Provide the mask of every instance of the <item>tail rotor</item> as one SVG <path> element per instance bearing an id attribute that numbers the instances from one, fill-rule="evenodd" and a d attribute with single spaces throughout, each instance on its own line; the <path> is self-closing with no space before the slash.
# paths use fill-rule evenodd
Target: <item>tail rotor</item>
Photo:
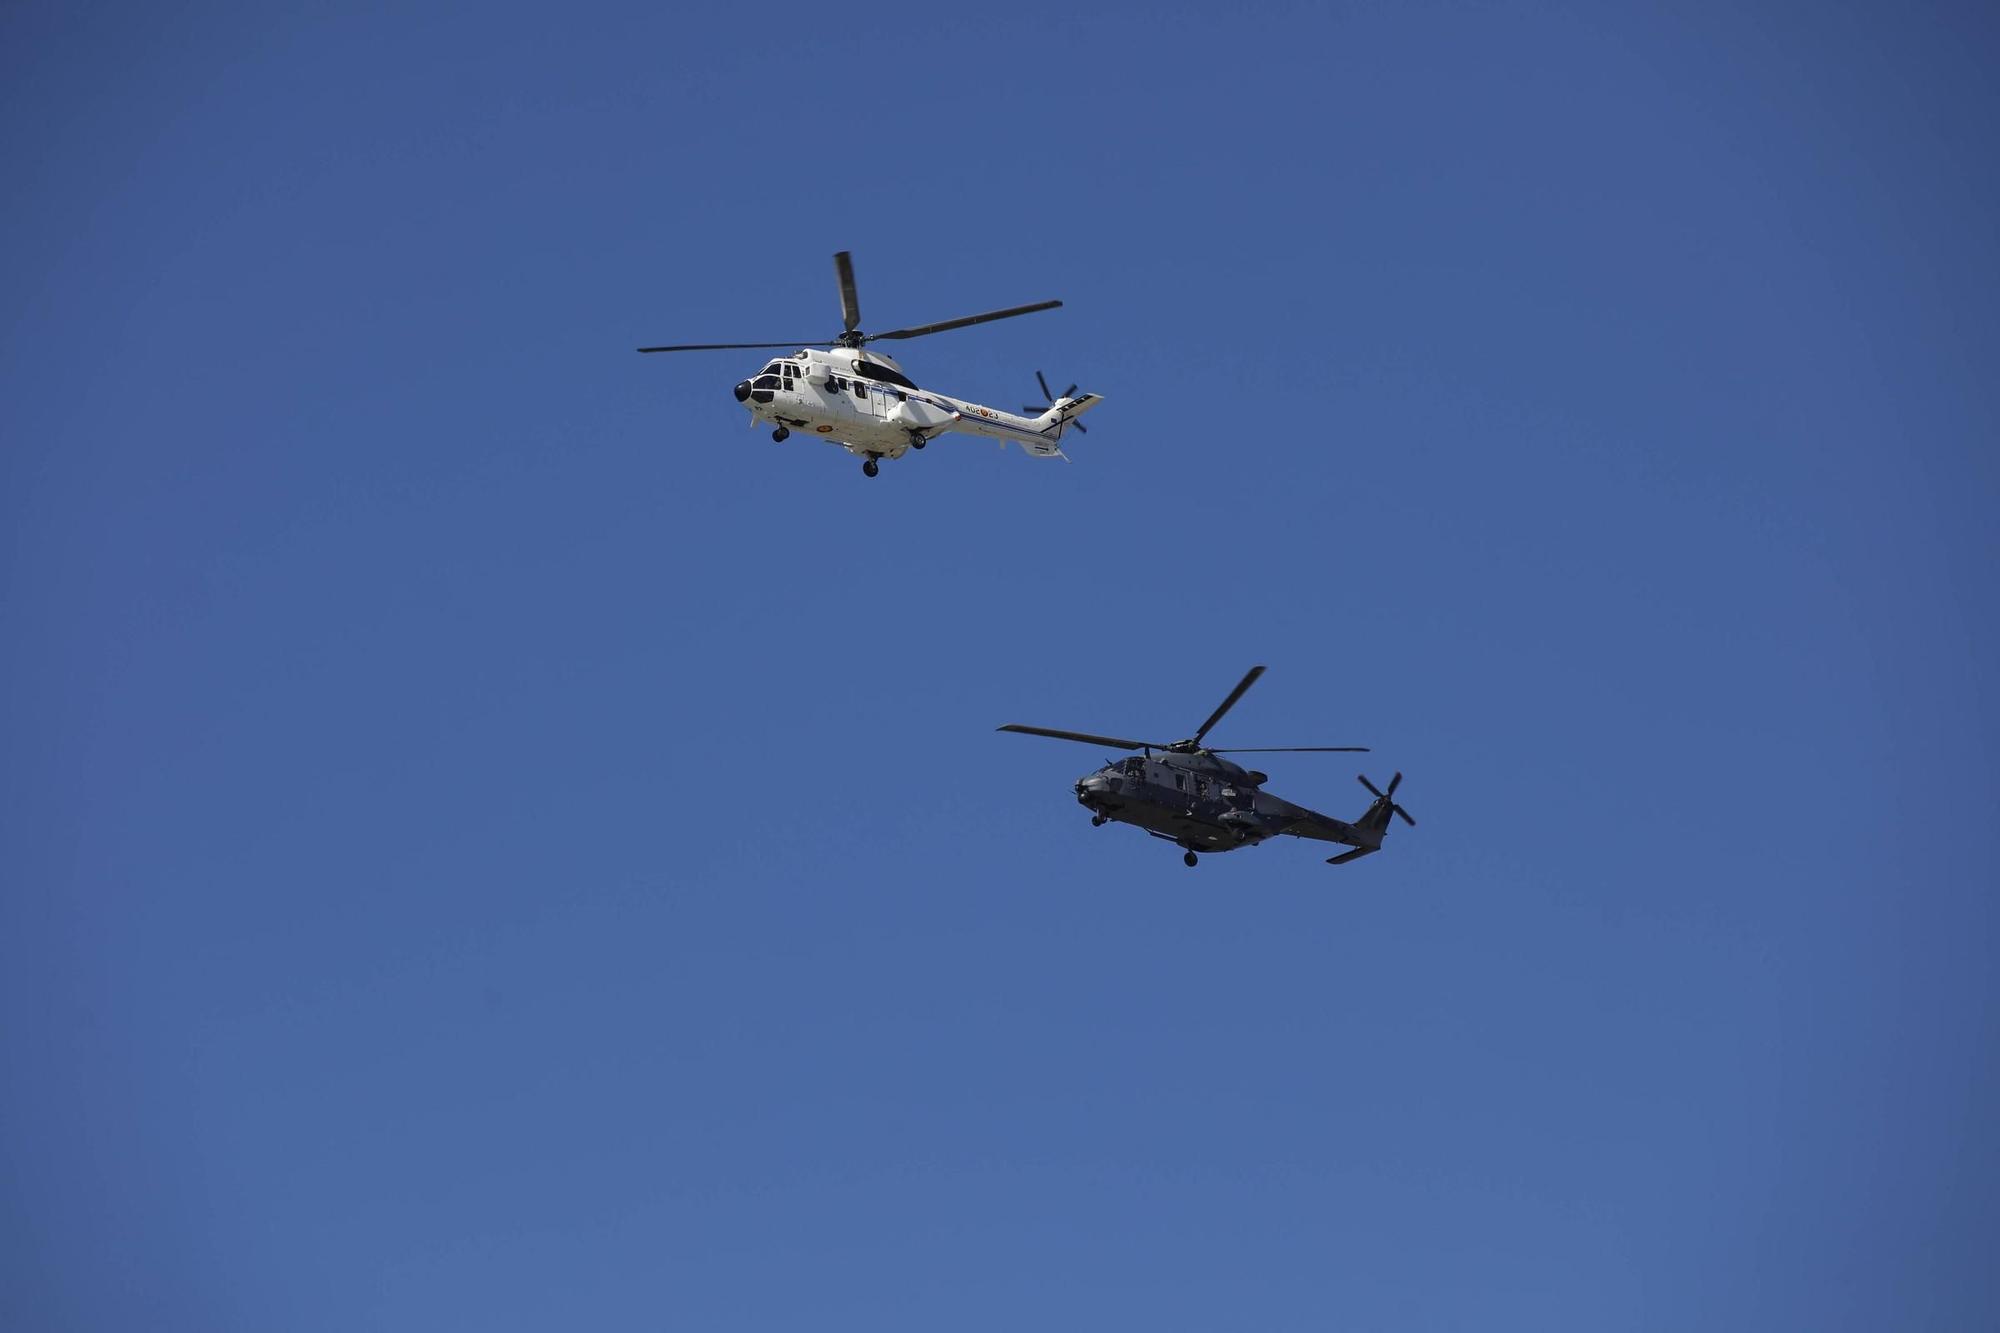
<path id="1" fill-rule="evenodd" d="M 1378 806 L 1402 819 L 1407 824 L 1414 827 L 1416 822 L 1394 799 L 1394 795 L 1403 778 L 1402 773 L 1396 772 L 1388 785 L 1386 792 L 1378 788 L 1364 775 L 1357 775 L 1357 780 L 1377 798 Z M 1386 812 L 1383 818 L 1385 825 L 1387 817 Z"/>

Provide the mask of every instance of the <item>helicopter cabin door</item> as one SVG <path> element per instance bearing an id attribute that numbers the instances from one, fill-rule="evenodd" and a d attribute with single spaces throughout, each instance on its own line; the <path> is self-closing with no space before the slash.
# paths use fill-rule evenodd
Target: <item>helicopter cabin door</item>
<path id="1" fill-rule="evenodd" d="M 876 390 L 880 387 L 855 374 L 844 378 L 847 410 L 864 422 L 872 424 L 880 420 L 885 410 L 876 402 Z"/>
<path id="2" fill-rule="evenodd" d="M 856 375 L 852 383 L 856 393 L 856 407 L 871 424 L 885 422 L 898 404 L 904 400 L 904 394 L 897 384 L 873 374 Z"/>
<path id="3" fill-rule="evenodd" d="M 891 386 L 879 382 L 869 381 L 862 381 L 868 388 L 868 400 L 862 411 L 869 417 L 879 421 L 886 419 L 900 397 Z"/>

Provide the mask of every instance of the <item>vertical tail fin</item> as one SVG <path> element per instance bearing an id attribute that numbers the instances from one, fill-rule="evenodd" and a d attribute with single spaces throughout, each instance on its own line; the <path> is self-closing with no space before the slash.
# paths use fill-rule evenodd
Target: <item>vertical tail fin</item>
<path id="1" fill-rule="evenodd" d="M 1051 391 L 1039 369 L 1035 374 L 1047 404 L 1045 408 L 1024 407 L 1023 412 L 1034 414 L 1035 428 L 1057 440 L 1072 423 L 1079 433 L 1087 433 L 1086 428 L 1074 420 L 1102 401 L 1102 396 L 1093 394 L 1077 395 L 1077 385 L 1071 384 L 1059 396 Z"/>
<path id="2" fill-rule="evenodd" d="M 1102 395 L 1084 394 L 1077 397 L 1062 397 L 1052 403 L 1033 420 L 1037 429 L 1053 438 L 1058 438 L 1073 426 L 1078 433 L 1088 433 L 1075 419 L 1103 401 Z"/>
<path id="3" fill-rule="evenodd" d="M 1100 396 L 1086 394 L 1079 398 L 1061 397 L 1034 418 L 1032 423 L 1041 438 L 1019 441 L 1026 452 L 1035 457 L 1068 459 L 1058 444 L 1071 427 L 1082 434 L 1086 429 L 1073 419 L 1102 400 Z"/>
<path id="4" fill-rule="evenodd" d="M 1386 836 L 1392 816 L 1399 817 L 1414 828 L 1416 822 L 1394 799 L 1394 795 L 1403 778 L 1402 772 L 1397 772 L 1392 777 L 1386 791 L 1378 788 L 1363 775 L 1357 775 L 1357 780 L 1374 795 L 1375 799 L 1363 814 L 1354 822 L 1354 827 L 1375 834 L 1378 841 Z"/>
<path id="5" fill-rule="evenodd" d="M 1399 771 L 1392 778 L 1386 791 L 1378 788 L 1364 775 L 1357 775 L 1358 781 L 1372 793 L 1375 799 L 1353 823 L 1345 826 L 1346 833 L 1333 836 L 1330 840 L 1348 844 L 1352 850 L 1328 859 L 1328 864 L 1338 865 L 1348 863 L 1379 850 L 1386 836 L 1392 817 L 1400 818 L 1414 827 L 1415 821 L 1393 798 L 1403 776 Z"/>

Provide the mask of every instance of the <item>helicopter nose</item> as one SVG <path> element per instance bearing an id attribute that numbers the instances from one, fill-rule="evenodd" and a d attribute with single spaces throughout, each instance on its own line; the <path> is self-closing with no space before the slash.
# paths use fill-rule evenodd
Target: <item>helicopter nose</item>
<path id="1" fill-rule="evenodd" d="M 749 380 L 739 382 L 735 385 L 733 391 L 735 399 L 740 403 L 747 402 L 753 389 Z"/>
<path id="2" fill-rule="evenodd" d="M 1079 795 L 1104 795 L 1112 789 L 1112 780 L 1102 775 L 1092 775 L 1080 780 L 1077 785 L 1077 791 Z"/>

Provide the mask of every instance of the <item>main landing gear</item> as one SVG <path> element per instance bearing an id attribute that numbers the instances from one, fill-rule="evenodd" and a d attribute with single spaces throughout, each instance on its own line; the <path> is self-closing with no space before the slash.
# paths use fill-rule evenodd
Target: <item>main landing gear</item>
<path id="1" fill-rule="evenodd" d="M 1195 852 L 1189 850 L 1184 856 L 1184 863 L 1189 867 L 1195 867 L 1198 863 L 1198 858 Z"/>
<path id="2" fill-rule="evenodd" d="M 791 432 L 787 427 L 781 425 L 772 431 L 771 436 L 774 442 L 782 442 L 788 438 Z"/>
<path id="3" fill-rule="evenodd" d="M 1093 827 L 1100 827 L 1109 821 L 1105 815 L 1093 815 L 1090 821 Z"/>
<path id="4" fill-rule="evenodd" d="M 863 462 L 862 469 L 865 475 L 872 478 L 879 474 L 879 465 L 875 457 L 869 457 Z"/>
<path id="5" fill-rule="evenodd" d="M 913 431 L 910 435 L 910 448 L 921 451 L 927 445 L 927 440 L 921 432 Z"/>

